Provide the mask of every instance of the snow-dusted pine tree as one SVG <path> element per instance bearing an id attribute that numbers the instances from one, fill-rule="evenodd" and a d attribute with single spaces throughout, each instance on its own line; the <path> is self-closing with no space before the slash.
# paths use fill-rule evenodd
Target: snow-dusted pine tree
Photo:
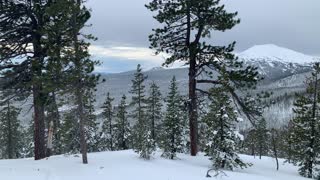
<path id="1" fill-rule="evenodd" d="M 183 120 L 183 114 L 186 112 L 182 112 L 182 99 L 179 93 L 177 84 L 175 76 L 173 78 L 170 85 L 168 95 L 166 99 L 167 106 L 164 121 L 163 123 L 162 136 L 160 143 L 160 147 L 162 148 L 164 152 L 163 152 L 162 156 L 166 158 L 173 159 L 176 157 L 177 152 L 182 150 L 183 144 L 183 129 L 184 125 Z"/>
<path id="2" fill-rule="evenodd" d="M 12 106 L 10 100 L 7 100 L 4 105 L 4 106 L 1 111 L 0 116 L 0 145 L 1 143 L 0 150 L 0 158 L 8 159 L 12 159 L 21 157 L 22 149 L 22 133 L 21 129 L 20 122 L 18 119 L 19 111 L 20 111 L 17 107 Z"/>
<path id="3" fill-rule="evenodd" d="M 262 118 L 258 121 L 255 133 L 255 136 L 258 148 L 259 158 L 261 159 L 262 156 L 264 156 L 268 155 L 268 134 L 267 123 L 265 119 L 263 118 Z"/>
<path id="4" fill-rule="evenodd" d="M 214 169 L 228 169 L 232 170 L 237 167 L 244 168 L 249 166 L 241 160 L 236 151 L 236 143 L 238 136 L 236 132 L 236 125 L 238 121 L 237 114 L 231 104 L 232 102 L 227 94 L 223 88 L 216 88 L 210 90 L 211 95 L 210 98 L 211 102 L 208 113 L 204 119 L 207 125 L 207 135 L 208 143 L 205 149 L 206 155 L 210 157 Z"/>
<path id="5" fill-rule="evenodd" d="M 121 150 L 125 150 L 129 148 L 129 142 L 130 144 L 129 138 L 131 135 L 130 123 L 128 121 L 127 114 L 127 110 L 126 97 L 127 96 L 123 95 L 120 103 L 118 106 L 116 117 L 115 132 L 114 132 L 116 139 L 116 140 L 115 144 L 117 149 Z"/>
<path id="6" fill-rule="evenodd" d="M 319 131 L 320 124 L 319 109 L 319 87 L 318 83 L 319 79 L 320 67 L 319 63 L 316 63 L 314 67 L 314 72 L 312 73 L 312 77 L 307 79 L 307 91 L 305 95 L 298 95 L 296 102 L 294 104 L 294 108 L 295 118 L 292 119 L 292 123 L 291 132 L 290 136 L 292 141 L 292 162 L 300 167 L 299 172 L 302 176 L 310 178 L 316 177 L 316 165 L 319 164 L 320 141 L 319 140 L 320 136 Z"/>
<path id="7" fill-rule="evenodd" d="M 296 116 L 293 120 L 293 127 L 291 132 L 291 136 L 293 144 L 292 158 L 292 162 L 300 167 L 299 172 L 301 175 L 312 179 L 317 156 L 318 156 L 317 149 L 320 148 L 316 146 L 315 141 L 319 141 L 315 139 L 316 131 L 316 121 L 320 120 L 315 120 L 312 116 L 312 110 L 309 106 L 313 103 L 311 99 L 303 96 L 299 96 L 297 100 L 294 105 L 295 105 L 294 111 Z"/>
<path id="8" fill-rule="evenodd" d="M 150 90 L 148 99 L 147 110 L 147 117 L 151 122 L 151 131 L 152 137 L 155 142 L 158 141 L 158 130 L 160 129 L 160 125 L 162 120 L 162 95 L 160 91 L 159 86 L 154 82 L 152 82 L 150 86 Z"/>
<path id="9" fill-rule="evenodd" d="M 103 112 L 102 114 L 104 119 L 103 121 L 102 130 L 102 134 L 101 138 L 102 138 L 101 146 L 103 151 L 109 150 L 113 151 L 114 149 L 114 139 L 115 139 L 113 131 L 114 129 L 114 112 L 112 103 L 114 99 L 110 97 L 110 93 L 108 91 L 107 95 L 106 100 L 102 106 Z"/>
<path id="10" fill-rule="evenodd" d="M 132 101 L 130 105 L 133 106 L 134 109 L 132 113 L 132 118 L 137 121 L 133 128 L 133 148 L 135 152 L 139 154 L 141 158 L 148 159 L 150 159 L 151 155 L 155 150 L 155 146 L 154 141 L 152 137 L 150 122 L 147 118 L 146 114 L 147 100 L 145 96 L 145 88 L 144 81 L 148 78 L 142 74 L 141 64 L 138 64 L 136 73 L 134 74 L 134 78 L 132 81 L 132 88 L 130 92 L 132 95 Z"/>
<path id="11" fill-rule="evenodd" d="M 61 124 L 61 133 L 62 149 L 62 153 L 79 153 L 80 145 L 80 131 L 79 120 L 78 116 L 79 116 L 77 108 L 72 108 L 63 115 L 63 120 Z M 84 98 L 84 117 L 86 117 L 85 125 L 85 129 L 86 142 L 88 145 L 88 152 L 94 152 L 98 151 L 98 144 L 100 139 L 97 133 L 98 129 L 96 116 L 94 113 L 94 109 L 93 105 L 94 101 L 93 96 L 93 91 L 86 91 Z"/>
<path id="12" fill-rule="evenodd" d="M 157 28 L 153 29 L 153 34 L 149 36 L 151 47 L 158 53 L 167 53 L 164 65 L 170 65 L 177 61 L 182 61 L 189 66 L 188 71 L 189 82 L 188 87 L 188 93 L 189 97 L 188 102 L 190 133 L 190 151 L 192 156 L 196 155 L 198 151 L 198 130 L 198 93 L 203 91 L 201 84 L 210 84 L 214 86 L 225 85 L 225 90 L 232 96 L 244 112 L 248 119 L 252 121 L 252 116 L 255 116 L 238 95 L 236 90 L 246 87 L 250 88 L 254 86 L 259 79 L 255 67 L 246 66 L 236 58 L 232 53 L 235 46 L 235 41 L 226 46 L 219 46 L 216 44 L 212 44 L 207 40 L 212 38 L 213 33 L 219 31 L 223 32 L 232 28 L 240 22 L 237 17 L 237 12 L 228 12 L 221 0 L 153 0 L 145 6 L 151 11 L 155 13 L 154 17 L 160 24 Z"/>

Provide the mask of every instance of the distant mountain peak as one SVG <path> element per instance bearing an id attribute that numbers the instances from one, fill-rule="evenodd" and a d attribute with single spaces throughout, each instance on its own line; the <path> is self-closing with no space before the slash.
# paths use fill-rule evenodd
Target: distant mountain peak
<path id="1" fill-rule="evenodd" d="M 148 70 L 146 71 L 157 71 L 165 69 L 162 67 L 154 67 Z"/>
<path id="2" fill-rule="evenodd" d="M 314 57 L 300 53 L 290 49 L 282 47 L 272 44 L 265 44 L 263 45 L 256 45 L 246 50 L 239 54 L 238 53 L 239 58 L 251 60 L 258 60 L 260 59 L 270 61 L 277 61 L 289 63 L 307 64 L 311 63 L 315 61 L 315 57 Z"/>

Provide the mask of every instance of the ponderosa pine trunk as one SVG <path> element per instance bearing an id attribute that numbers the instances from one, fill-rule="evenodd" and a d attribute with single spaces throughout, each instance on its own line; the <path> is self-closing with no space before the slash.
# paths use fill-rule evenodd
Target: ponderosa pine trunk
<path id="1" fill-rule="evenodd" d="M 32 87 L 33 95 L 34 117 L 34 152 L 35 160 L 39 160 L 44 158 L 46 157 L 45 152 L 46 151 L 45 146 L 45 119 L 44 110 L 45 112 L 44 103 L 44 99 L 45 97 L 43 91 L 42 83 L 40 79 L 42 74 L 42 70 L 41 69 L 42 65 L 41 64 L 43 60 L 42 54 L 43 52 L 40 42 L 40 38 L 39 34 L 34 36 L 35 39 L 33 43 L 34 53 L 34 57 L 32 62 L 32 66 L 33 78 L 32 83 L 33 89 Z"/>
<path id="2" fill-rule="evenodd" d="M 42 98 L 41 91 L 41 86 L 37 85 L 34 85 L 33 90 L 33 94 L 34 114 L 34 152 L 35 160 L 39 160 L 44 158 L 46 157 L 45 152 L 45 132 L 44 113 L 44 106 L 41 99 Z"/>
<path id="3" fill-rule="evenodd" d="M 43 48 L 41 44 L 41 40 L 42 36 L 41 34 L 43 26 L 43 11 L 41 5 L 41 0 L 35 0 L 34 4 L 35 8 L 35 19 L 33 19 L 32 24 L 34 32 L 32 35 L 33 40 L 32 43 L 33 47 L 32 72 L 32 92 L 33 96 L 34 116 L 34 152 L 35 160 L 42 159 L 46 157 L 45 150 L 46 152 L 45 143 L 45 103 L 45 95 L 43 92 L 43 86 L 41 78 L 42 78 L 42 66 L 44 59 L 45 53 Z"/>
<path id="4" fill-rule="evenodd" d="M 80 146 L 82 157 L 83 164 L 88 164 L 87 153 L 87 146 L 85 134 L 85 121 L 83 105 L 83 99 L 82 94 L 80 89 L 78 88 L 76 91 L 76 95 L 78 108 L 79 118 L 80 136 Z"/>
<path id="5" fill-rule="evenodd" d="M 197 152 L 197 110 L 196 83 L 196 78 L 195 80 L 196 75 L 195 64 L 195 60 L 193 60 L 192 62 L 191 60 L 189 71 L 189 98 L 190 102 L 189 113 L 189 117 L 190 137 L 191 154 L 192 156 L 196 156 Z"/>
<path id="6" fill-rule="evenodd" d="M 80 60 L 81 62 L 80 53 L 80 49 L 78 36 L 79 30 L 77 26 L 77 16 L 80 11 L 81 2 L 82 1 L 78 0 L 76 2 L 76 7 L 74 7 L 78 10 L 74 12 L 73 17 L 73 37 L 75 53 L 75 57 L 74 62 L 75 60 L 76 77 L 78 77 L 76 85 L 77 88 L 75 94 L 76 96 L 77 108 L 79 115 L 79 119 L 80 139 L 80 149 L 81 151 L 83 164 L 88 164 L 87 152 L 87 148 L 85 128 L 85 123 L 84 102 L 83 97 L 84 93 L 84 89 L 81 76 L 81 65 Z"/>

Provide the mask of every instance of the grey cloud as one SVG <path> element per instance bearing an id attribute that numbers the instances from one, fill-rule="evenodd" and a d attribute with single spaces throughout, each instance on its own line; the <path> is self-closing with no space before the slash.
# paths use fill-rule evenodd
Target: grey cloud
<path id="1" fill-rule="evenodd" d="M 320 55 L 320 0 L 228 0 L 224 0 L 227 8 L 231 11 L 238 11 L 241 19 L 241 24 L 237 25 L 233 30 L 222 33 L 214 33 L 211 41 L 218 44 L 237 41 L 237 51 L 241 51 L 257 44 L 273 43 L 285 47 L 308 54 L 315 54 Z M 108 45 L 114 43 L 130 45 L 135 46 L 148 47 L 148 36 L 157 24 L 152 17 L 152 13 L 147 10 L 144 6 L 149 0 L 89 0 L 87 5 L 93 9 L 91 22 L 93 25 L 89 31 L 99 38 L 98 44 Z"/>

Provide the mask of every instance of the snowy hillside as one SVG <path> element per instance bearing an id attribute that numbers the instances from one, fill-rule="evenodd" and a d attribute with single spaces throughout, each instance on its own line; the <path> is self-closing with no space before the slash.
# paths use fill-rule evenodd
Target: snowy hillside
<path id="1" fill-rule="evenodd" d="M 275 171 L 275 160 L 269 157 L 263 157 L 262 160 L 248 156 L 240 156 L 247 162 L 253 163 L 252 167 L 242 170 L 238 169 L 233 172 L 226 171 L 226 176 L 220 176 L 217 178 L 206 178 L 205 176 L 207 171 L 210 166 L 210 162 L 207 157 L 200 155 L 196 157 L 192 157 L 188 155 L 179 154 L 179 160 L 169 160 L 161 158 L 159 152 L 154 156 L 154 160 L 146 161 L 138 158 L 137 154 L 130 150 L 126 151 L 94 153 L 89 154 L 89 164 L 85 165 L 81 164 L 81 158 L 72 156 L 61 156 L 51 157 L 46 160 L 35 161 L 32 159 L 10 160 L 0 160 L 0 169 L 1 179 L 6 180 L 69 180 L 86 180 L 90 179 L 95 180 L 179 180 L 205 180 L 212 179 L 235 180 L 301 180 L 306 179 L 299 176 L 297 172 L 297 168 L 289 164 L 284 164 L 280 159 L 280 171 Z"/>
<path id="2" fill-rule="evenodd" d="M 272 44 L 267 44 L 263 45 L 258 45 L 254 46 L 243 52 L 237 55 L 241 58 L 245 59 L 266 60 L 270 62 L 276 61 L 286 63 L 308 64 L 309 64 L 315 61 L 315 58 L 292 50 Z"/>
<path id="3" fill-rule="evenodd" d="M 241 53 L 237 54 L 240 60 L 244 61 L 246 64 L 258 67 L 260 74 L 264 76 L 266 82 L 270 82 L 284 78 L 292 75 L 297 74 L 308 72 L 311 70 L 311 64 L 316 61 L 316 58 L 311 56 L 306 55 L 286 48 L 277 46 L 272 44 L 267 44 L 265 45 L 260 45 L 254 46 L 245 51 Z"/>

